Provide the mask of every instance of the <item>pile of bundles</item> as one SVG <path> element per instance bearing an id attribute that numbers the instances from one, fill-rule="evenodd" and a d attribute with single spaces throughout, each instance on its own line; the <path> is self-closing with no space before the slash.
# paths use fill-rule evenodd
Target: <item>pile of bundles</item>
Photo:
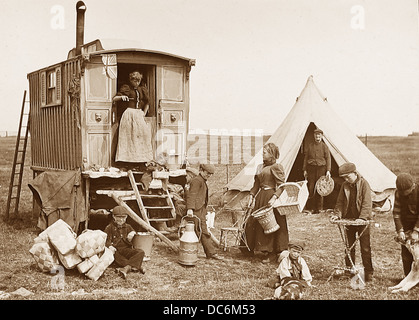
<path id="1" fill-rule="evenodd" d="M 67 269 L 72 269 L 77 267 L 78 271 L 94 281 L 98 280 L 105 270 L 114 260 L 113 252 L 105 246 L 107 234 L 100 230 L 84 230 L 78 237 L 67 223 L 60 219 L 40 233 L 38 237 L 34 239 L 34 243 L 32 247 L 29 251 L 34 258 L 39 268 L 42 272 L 55 272 L 61 264 Z"/>

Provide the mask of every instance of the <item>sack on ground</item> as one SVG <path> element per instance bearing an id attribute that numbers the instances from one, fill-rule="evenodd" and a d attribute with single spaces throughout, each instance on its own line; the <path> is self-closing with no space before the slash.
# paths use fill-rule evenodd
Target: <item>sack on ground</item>
<path id="1" fill-rule="evenodd" d="M 83 274 L 87 272 L 99 261 L 99 257 L 96 255 L 93 256 L 89 258 L 87 258 L 76 266 L 79 272 Z"/>
<path id="2" fill-rule="evenodd" d="M 47 233 L 49 240 L 54 248 L 61 254 L 65 255 L 76 247 L 76 235 L 71 228 L 67 223 L 60 219 L 53 224 L 44 231 Z"/>
<path id="3" fill-rule="evenodd" d="M 106 247 L 105 246 L 105 250 L 103 254 L 100 258 L 98 262 L 87 272 L 86 276 L 91 279 L 95 281 L 97 281 L 103 273 L 108 266 L 114 261 L 114 256 L 112 251 Z"/>
<path id="4" fill-rule="evenodd" d="M 29 251 L 32 255 L 37 264 L 38 268 L 43 272 L 50 272 L 57 269 L 60 264 L 60 262 L 56 252 L 50 245 L 48 242 L 44 241 L 45 242 L 38 242 L 33 245 Z"/>
<path id="5" fill-rule="evenodd" d="M 107 235 L 106 233 L 100 230 L 88 230 L 82 231 L 84 232 L 77 237 L 76 252 L 83 258 L 87 258 L 93 256 L 102 252 L 105 248 L 105 246 Z"/>
<path id="6" fill-rule="evenodd" d="M 45 242 L 49 242 L 48 234 L 47 233 L 45 229 L 44 231 L 42 231 L 34 240 L 33 239 L 34 243 Z"/>
<path id="7" fill-rule="evenodd" d="M 82 261 L 81 257 L 77 254 L 75 250 L 73 249 L 68 253 L 64 255 L 63 255 L 58 252 L 58 255 L 59 259 L 63 265 L 66 269 L 71 269 L 75 267 L 77 265 L 82 262 Z"/>

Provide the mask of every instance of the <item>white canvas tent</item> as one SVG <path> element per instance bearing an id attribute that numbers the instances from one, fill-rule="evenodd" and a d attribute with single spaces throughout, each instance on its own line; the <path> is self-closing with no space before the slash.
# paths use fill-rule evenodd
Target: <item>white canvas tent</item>
<path id="1" fill-rule="evenodd" d="M 369 183 L 374 193 L 372 197 L 379 201 L 386 195 L 392 194 L 395 188 L 396 177 L 364 144 L 356 135 L 352 133 L 318 89 L 314 83 L 311 75 L 293 107 L 282 123 L 267 142 L 275 143 L 279 147 L 280 155 L 278 162 L 283 165 L 287 181 L 299 181 L 304 179 L 302 173 L 302 163 L 304 147 L 313 136 L 313 130 L 317 127 L 324 131 L 323 139 L 331 151 L 332 159 L 332 175 L 336 181 L 338 175 L 337 170 L 340 165 L 347 161 L 355 163 L 358 171 Z M 257 165 L 262 163 L 262 150 L 260 150 L 248 164 L 227 185 L 226 201 L 228 206 L 234 206 L 247 195 L 253 184 Z"/>

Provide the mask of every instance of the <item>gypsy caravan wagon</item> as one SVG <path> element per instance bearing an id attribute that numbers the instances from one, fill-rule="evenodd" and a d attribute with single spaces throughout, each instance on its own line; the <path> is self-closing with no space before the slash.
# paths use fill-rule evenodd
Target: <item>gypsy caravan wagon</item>
<path id="1" fill-rule="evenodd" d="M 127 47 L 117 41 L 96 40 L 83 44 L 84 15 L 86 8 L 81 0 L 77 4 L 77 24 L 76 47 L 69 51 L 67 59 L 28 74 L 30 103 L 31 167 L 36 177 L 30 187 L 43 210 L 48 221 L 51 209 L 56 216 L 54 220 L 66 213 L 64 219 L 75 228 L 82 222 L 88 222 L 90 212 L 110 209 L 117 204 L 107 191 L 126 192 L 136 211 L 146 221 L 165 221 L 175 218 L 171 197 L 163 192 L 156 194 L 144 193 L 139 182 L 145 170 L 133 164 L 130 168 L 125 162 L 116 161 L 115 156 L 117 150 L 119 125 L 125 108 L 123 104 L 112 100 L 123 85 L 129 82 L 129 74 L 135 70 L 141 73 L 149 94 L 149 109 L 144 119 L 151 132 L 152 151 L 154 160 L 164 155 L 171 170 L 158 176 L 153 173 L 152 179 L 179 177 L 185 173 L 179 168 L 185 159 L 189 117 L 189 74 L 195 60 L 163 52 Z M 59 193 L 72 192 L 72 198 Z M 158 196 L 163 197 L 164 204 L 158 203 Z"/>

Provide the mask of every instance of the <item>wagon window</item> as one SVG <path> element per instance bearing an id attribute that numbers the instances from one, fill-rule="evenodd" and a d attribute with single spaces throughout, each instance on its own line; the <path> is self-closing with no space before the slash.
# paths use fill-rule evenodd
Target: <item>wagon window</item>
<path id="1" fill-rule="evenodd" d="M 48 77 L 48 89 L 52 89 L 56 87 L 56 74 L 55 70 L 51 72 L 49 72 Z"/>
<path id="2" fill-rule="evenodd" d="M 52 106 L 61 104 L 61 67 L 55 67 L 42 72 L 41 77 L 41 106 Z"/>
<path id="3" fill-rule="evenodd" d="M 55 103 L 56 97 L 55 99 L 56 89 L 55 91 L 56 83 L 56 75 L 55 70 L 53 71 L 48 72 L 47 81 L 47 104 L 50 104 Z"/>
<path id="4" fill-rule="evenodd" d="M 163 66 L 163 83 L 162 87 L 163 93 L 163 100 L 179 101 L 183 101 L 184 97 L 183 96 L 184 89 L 183 91 L 184 68 L 180 67 L 172 66 Z"/>
<path id="5" fill-rule="evenodd" d="M 109 80 L 106 75 L 103 71 L 103 64 L 91 64 L 86 69 L 86 93 L 87 100 L 92 101 L 110 101 L 110 85 Z"/>

